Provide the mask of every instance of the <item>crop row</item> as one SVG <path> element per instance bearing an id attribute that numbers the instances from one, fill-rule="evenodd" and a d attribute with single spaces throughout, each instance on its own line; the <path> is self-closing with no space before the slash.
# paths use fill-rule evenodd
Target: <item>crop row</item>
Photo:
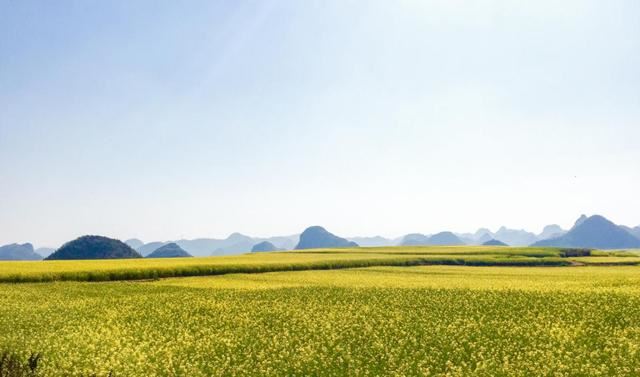
<path id="1" fill-rule="evenodd" d="M 32 270 L 22 267 L 21 271 L 11 271 L 11 263 L 0 264 L 0 282 L 19 283 L 57 281 L 104 281 L 141 280 L 176 277 L 221 275 L 239 273 L 259 273 L 281 271 L 319 270 L 379 266 L 453 265 L 482 266 L 564 266 L 572 263 L 567 259 L 555 257 L 536 257 L 512 255 L 438 255 L 360 254 L 318 254 L 308 253 L 272 253 L 255 258 L 251 255 L 234 259 L 214 258 L 189 258 L 186 265 L 184 259 L 170 259 L 161 264 L 146 264 L 144 260 L 118 261 L 108 261 L 102 266 L 90 261 L 35 262 L 29 262 Z"/>

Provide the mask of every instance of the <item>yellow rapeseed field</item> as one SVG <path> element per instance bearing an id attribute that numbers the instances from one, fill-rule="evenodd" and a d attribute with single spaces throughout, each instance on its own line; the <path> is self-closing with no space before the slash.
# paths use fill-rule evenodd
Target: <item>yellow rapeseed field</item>
<path id="1" fill-rule="evenodd" d="M 550 265 L 567 265 L 572 263 L 572 259 L 563 257 L 562 250 L 551 248 L 524 248 L 465 246 L 438 246 L 434 247 L 400 247 L 333 249 L 320 249 L 300 251 L 265 253 L 253 253 L 237 256 L 163 259 L 155 258 L 108 260 L 95 260 L 15 261 L 0 261 L 0 282 L 80 281 L 141 280 L 168 277 L 198 276 L 217 275 L 231 273 L 248 273 L 278 271 L 318 269 L 329 269 L 386 265 L 395 266 L 436 264 L 459 265 L 516 265 L 527 266 Z M 640 258 L 633 259 L 634 254 L 622 253 L 625 262 L 636 264 L 640 263 Z"/>
<path id="2" fill-rule="evenodd" d="M 485 267 L 451 266 L 377 267 L 331 270 L 288 271 L 135 281 L 93 282 L 0 283 L 0 348 L 14 351 L 26 358 L 32 351 L 43 354 L 38 373 L 44 376 L 74 375 L 159 376 L 305 376 L 313 375 L 396 376 L 422 375 L 433 376 L 639 376 L 640 368 L 640 266 L 580 266 L 565 267 Z"/>

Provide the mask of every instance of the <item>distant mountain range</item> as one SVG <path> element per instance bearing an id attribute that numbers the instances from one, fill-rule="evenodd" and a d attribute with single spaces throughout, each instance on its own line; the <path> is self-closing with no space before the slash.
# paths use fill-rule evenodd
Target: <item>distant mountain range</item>
<path id="1" fill-rule="evenodd" d="M 640 248 L 640 226 L 633 227 L 619 226 L 599 215 L 588 217 L 582 214 L 576 221 L 572 229 L 568 231 L 555 224 L 545 226 L 541 233 L 537 234 L 524 230 L 510 229 L 503 226 L 495 233 L 485 228 L 478 229 L 475 233 L 462 233 L 454 234 L 450 232 L 443 232 L 433 235 L 428 235 L 417 233 L 408 234 L 402 238 L 400 242 L 376 237 L 376 242 L 381 245 L 458 245 L 462 244 L 477 245 L 487 244 L 492 245 L 504 244 L 511 246 L 544 246 L 596 248 L 601 249 Z"/>
<path id="2" fill-rule="evenodd" d="M 465 243 L 456 235 L 451 232 L 442 232 L 431 236 L 427 236 L 422 234 L 416 233 L 410 234 L 404 237 L 400 244 L 400 245 L 405 246 L 436 245 L 464 245 Z"/>
<path id="3" fill-rule="evenodd" d="M 45 258 L 52 254 L 56 249 L 47 247 L 41 247 L 36 249 L 35 248 L 35 252 Z"/>
<path id="4" fill-rule="evenodd" d="M 481 245 L 492 240 L 496 240 L 511 246 L 527 246 L 533 243 L 550 238 L 559 236 L 567 232 L 558 225 L 552 224 L 544 227 L 543 231 L 539 235 L 525 230 L 511 229 L 503 226 L 495 233 L 486 228 L 482 228 L 472 234 L 467 233 L 463 234 L 457 234 L 466 244 L 473 245 Z"/>
<path id="5" fill-rule="evenodd" d="M 151 242 L 135 248 L 127 241 L 126 243 L 131 247 L 135 249 L 140 254 L 145 257 L 161 247 L 171 243 L 172 242 Z M 136 244 L 135 242 L 134 245 Z"/>
<path id="6" fill-rule="evenodd" d="M 251 252 L 265 252 L 278 251 L 281 249 L 279 249 L 269 241 L 262 241 L 252 247 Z"/>
<path id="7" fill-rule="evenodd" d="M 565 234 L 558 237 L 553 238 L 536 242 L 532 246 L 580 247 L 585 248 L 612 249 L 635 248 L 640 248 L 640 239 L 635 236 L 623 227 L 619 226 L 599 215 L 595 215 L 587 218 L 580 217 L 572 229 Z"/>
<path id="8" fill-rule="evenodd" d="M 542 233 L 540 233 L 537 237 L 537 241 L 544 240 L 552 238 L 556 238 L 561 236 L 567 233 L 567 231 L 563 229 L 558 225 L 556 224 L 551 224 L 553 225 L 548 225 L 544 227 Z"/>
<path id="9" fill-rule="evenodd" d="M 144 242 L 138 239 L 133 238 L 121 243 L 143 256 L 147 256 L 164 246 L 174 243 L 184 252 L 194 256 L 225 255 L 235 255 L 256 251 L 277 250 L 291 250 L 295 248 L 311 248 L 352 247 L 358 245 L 364 247 L 378 247 L 402 245 L 480 245 L 484 244 L 495 245 L 499 243 L 511 246 L 545 246 L 597 248 L 601 249 L 640 248 L 640 226 L 633 227 L 618 225 L 599 215 L 588 217 L 582 214 L 576 221 L 573 227 L 568 231 L 555 224 L 545 226 L 541 233 L 537 234 L 524 230 L 510 229 L 503 226 L 495 233 L 485 228 L 480 228 L 474 233 L 462 233 L 442 232 L 431 235 L 413 233 L 397 238 L 387 238 L 379 236 L 341 238 L 318 226 L 310 227 L 300 235 L 282 236 L 265 238 L 248 236 L 235 232 L 225 239 L 203 238 L 188 240 Z M 0 260 L 35 260 L 50 257 L 54 259 L 60 256 L 60 249 L 69 251 L 69 242 L 54 253 L 54 248 L 39 248 L 35 250 L 32 244 L 27 243 L 0 246 Z M 95 239 L 88 243 L 83 241 L 79 244 L 89 245 L 94 252 L 97 244 Z M 129 255 L 122 247 L 118 246 L 114 255 Z M 102 258 L 101 254 L 96 254 L 95 258 Z"/>
<path id="10" fill-rule="evenodd" d="M 505 243 L 501 241 L 495 240 L 490 240 L 482 244 L 482 246 L 510 246 Z"/>
<path id="11" fill-rule="evenodd" d="M 136 250 L 144 245 L 144 242 L 138 239 L 134 239 L 136 238 L 132 239 L 129 239 L 125 241 L 124 242 L 128 245 L 135 250 Z"/>
<path id="12" fill-rule="evenodd" d="M 569 232 L 555 223 L 544 227 L 539 234 L 523 230 L 501 227 L 495 232 L 485 228 L 480 228 L 474 233 L 464 233 L 442 232 L 431 235 L 416 233 L 408 234 L 399 238 L 386 238 L 381 236 L 340 238 L 330 233 L 321 227 L 312 227 L 308 229 L 313 237 L 321 241 L 314 241 L 309 244 L 318 245 L 313 247 L 339 247 L 330 245 L 336 244 L 343 248 L 350 241 L 362 247 L 378 247 L 402 245 L 480 245 L 493 240 L 511 246 L 528 246 L 534 244 L 538 245 L 542 241 L 560 238 Z M 263 242 L 270 242 L 277 250 L 290 250 L 295 248 L 301 239 L 301 235 L 264 238 L 250 237 L 239 233 L 235 233 L 224 239 L 202 239 L 173 241 L 186 251 L 195 256 L 216 255 L 231 255 L 240 254 L 252 251 L 255 246 Z M 143 255 L 147 255 L 159 247 L 170 242 L 152 242 L 138 247 L 137 250 Z M 635 228 L 627 227 L 621 227 L 635 238 L 640 238 L 640 226 Z M 576 226 L 587 220 L 587 216 L 583 215 L 576 222 Z M 613 242 L 605 248 L 614 248 L 619 243 Z M 306 243 L 309 238 L 305 236 L 306 240 L 301 245 L 307 247 Z M 601 249 L 605 246 L 596 246 Z M 336 241 L 336 237 L 341 241 Z M 131 244 L 131 240 L 126 242 Z"/>
<path id="13" fill-rule="evenodd" d="M 250 252 L 255 244 L 265 241 L 271 242 L 277 249 L 289 250 L 293 249 L 298 242 L 299 235 L 285 236 L 279 236 L 267 238 L 251 237 L 238 233 L 234 233 L 225 239 L 203 238 L 188 240 L 185 239 L 173 241 L 160 242 L 156 241 L 140 245 L 141 241 L 137 239 L 131 239 L 126 241 L 127 244 L 135 249 L 145 257 L 160 247 L 170 243 L 175 243 L 190 254 L 194 256 L 227 255 L 235 255 Z"/>
<path id="14" fill-rule="evenodd" d="M 387 238 L 380 236 L 374 236 L 372 237 L 347 237 L 348 240 L 356 243 L 362 247 L 379 247 L 394 246 L 399 245 L 402 241 L 404 237 L 391 238 Z"/>
<path id="15" fill-rule="evenodd" d="M 403 238 L 399 245 L 404 246 L 411 246 L 428 245 L 430 236 L 419 233 L 410 233 L 403 237 Z"/>
<path id="16" fill-rule="evenodd" d="M 29 243 L 23 244 L 11 244 L 3 246 L 0 246 L 0 260 L 39 260 L 43 258 L 40 254 L 37 254 L 34 250 L 33 245 Z"/>
<path id="17" fill-rule="evenodd" d="M 493 235 L 494 239 L 501 241 L 509 245 L 516 246 L 525 246 L 538 241 L 537 236 L 533 233 L 528 232 L 524 230 L 509 229 L 503 226 Z"/>
<path id="18" fill-rule="evenodd" d="M 298 250 L 303 249 L 326 248 L 357 247 L 360 245 L 352 241 L 337 236 L 329 232 L 321 226 L 313 226 L 306 229 L 300 236 L 299 244 L 294 248 Z"/>
<path id="19" fill-rule="evenodd" d="M 484 246 L 508 246 L 507 244 L 503 242 L 498 240 L 493 239 L 488 241 L 487 241 L 482 244 Z"/>
<path id="20" fill-rule="evenodd" d="M 640 239 L 640 226 L 633 228 L 625 226 L 620 226 L 624 229 L 631 234 Z"/>
<path id="21" fill-rule="evenodd" d="M 157 249 L 150 254 L 145 257 L 150 258 L 166 258 L 187 257 L 192 257 L 192 256 L 175 243 L 169 243 Z"/>

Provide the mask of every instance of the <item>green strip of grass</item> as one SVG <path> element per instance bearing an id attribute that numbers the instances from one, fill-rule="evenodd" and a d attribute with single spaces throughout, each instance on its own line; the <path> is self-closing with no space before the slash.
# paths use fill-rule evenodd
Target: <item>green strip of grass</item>
<path id="1" fill-rule="evenodd" d="M 566 266 L 572 263 L 564 258 L 551 257 L 545 258 L 521 256 L 487 255 L 453 256 L 423 255 L 413 257 L 409 256 L 363 259 L 340 259 L 308 262 L 302 261 L 296 263 L 276 264 L 259 264 L 197 265 L 154 268 L 124 268 L 115 270 L 59 272 L 46 272 L 35 274 L 20 274 L 8 275 L 0 277 L 0 282 L 16 283 L 60 281 L 85 281 L 89 282 L 156 279 L 163 278 L 197 276 L 207 276 L 240 273 L 257 273 L 286 271 L 319 270 L 385 266 L 449 265 L 472 266 Z"/>
<path id="2" fill-rule="evenodd" d="M 539 258 L 550 257 L 585 256 L 590 254 L 585 252 L 578 255 L 571 255 L 569 251 L 578 249 L 541 248 L 519 247 L 501 247 L 479 246 L 401 246 L 399 247 L 371 247 L 336 249 L 317 249 L 297 250 L 287 251 L 282 253 L 295 254 L 306 254 L 310 253 L 317 254 L 372 254 L 381 253 L 395 255 L 442 255 L 479 256 L 483 255 L 490 256 L 500 255 L 505 256 L 512 256 L 535 257 Z"/>

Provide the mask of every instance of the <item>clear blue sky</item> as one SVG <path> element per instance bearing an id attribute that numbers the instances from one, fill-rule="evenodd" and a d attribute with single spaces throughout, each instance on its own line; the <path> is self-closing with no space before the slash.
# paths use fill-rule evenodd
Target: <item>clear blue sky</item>
<path id="1" fill-rule="evenodd" d="M 543 225 L 555 222 L 567 227 L 582 213 L 606 215 L 618 223 L 640 226 L 640 2 L 636 1 L 296 1 L 0 1 L 0 243 L 23 242 L 54 246 L 83 234 L 101 234 L 124 239 L 137 236 L 145 241 L 200 237 L 221 237 L 236 231 L 258 236 L 295 233 L 317 223 L 340 235 L 401 235 L 409 232 L 464 231 L 503 225 L 539 231 Z"/>

